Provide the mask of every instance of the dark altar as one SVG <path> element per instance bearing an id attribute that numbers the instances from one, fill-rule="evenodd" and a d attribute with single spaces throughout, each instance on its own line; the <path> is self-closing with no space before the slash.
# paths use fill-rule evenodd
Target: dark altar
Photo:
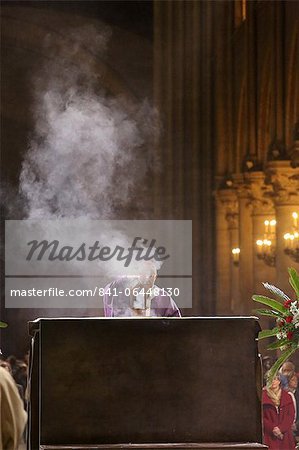
<path id="1" fill-rule="evenodd" d="M 220 318 L 113 318 L 39 319 L 29 324 L 32 341 L 30 376 L 29 430 L 28 450 L 91 449 L 194 449 L 253 449 L 268 448 L 262 445 L 261 396 L 261 368 L 256 339 L 259 328 L 257 321 L 251 317 Z"/>

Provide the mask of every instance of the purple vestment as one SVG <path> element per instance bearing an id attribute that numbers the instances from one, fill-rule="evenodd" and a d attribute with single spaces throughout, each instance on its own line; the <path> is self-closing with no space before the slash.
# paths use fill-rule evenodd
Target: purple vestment
<path id="1" fill-rule="evenodd" d="M 134 314 L 134 308 L 132 308 L 132 296 L 133 288 L 128 288 L 129 284 L 129 278 L 123 277 L 118 280 L 112 282 L 104 288 L 105 293 L 103 299 L 105 317 L 123 317 L 138 316 L 138 314 Z M 155 285 L 152 288 L 153 295 L 150 296 L 150 303 L 148 315 L 152 317 L 181 317 L 180 311 L 173 299 L 162 289 Z"/>

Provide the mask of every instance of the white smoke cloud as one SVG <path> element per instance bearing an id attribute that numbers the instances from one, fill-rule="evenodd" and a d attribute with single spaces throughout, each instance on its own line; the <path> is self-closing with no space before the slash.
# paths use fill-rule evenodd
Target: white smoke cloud
<path id="1" fill-rule="evenodd" d="M 93 27 L 70 32 L 67 41 L 53 42 L 50 36 L 46 41 L 51 56 L 37 77 L 35 89 L 35 127 L 33 136 L 23 162 L 20 178 L 20 192 L 27 202 L 29 218 L 89 217 L 98 219 L 113 218 L 118 205 L 124 205 L 129 201 L 134 187 L 146 176 L 149 158 L 153 159 L 153 141 L 158 130 L 155 112 L 146 101 L 140 105 L 128 105 L 125 109 L 123 98 L 112 98 L 102 89 L 100 75 L 95 68 L 95 53 L 100 58 L 106 48 L 109 31 L 98 33 Z M 84 51 L 88 47 L 89 52 Z"/>
<path id="2" fill-rule="evenodd" d="M 154 145 L 158 131 L 156 112 L 146 101 L 139 105 L 126 102 L 120 97 L 113 97 L 103 89 L 102 82 L 105 74 L 99 73 L 96 62 L 104 57 L 110 32 L 107 28 L 100 32 L 91 26 L 78 30 L 70 30 L 64 39 L 47 37 L 46 45 L 49 57 L 35 78 L 34 91 L 34 106 L 35 128 L 23 161 L 20 177 L 20 192 L 26 203 L 27 219 L 58 219 L 65 218 L 110 219 L 117 218 L 118 205 L 125 206 L 130 200 L 135 187 L 145 180 L 149 166 L 157 165 L 154 153 Z M 106 264 L 106 274 L 112 276 L 127 273 L 120 264 L 116 265 Z M 100 236 L 102 241 L 114 244 L 113 230 L 101 230 Z M 121 240 L 119 232 L 115 230 L 117 241 L 127 248 L 131 242 L 125 234 Z M 134 273 L 146 270 L 140 265 L 133 268 Z M 88 234 L 88 223 L 85 232 Z"/>

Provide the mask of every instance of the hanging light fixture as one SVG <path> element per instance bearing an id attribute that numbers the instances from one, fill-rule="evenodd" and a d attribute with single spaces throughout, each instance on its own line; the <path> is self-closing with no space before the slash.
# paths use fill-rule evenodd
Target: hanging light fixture
<path id="1" fill-rule="evenodd" d="M 236 247 L 237 248 L 233 248 L 231 252 L 232 252 L 232 257 L 233 263 L 235 266 L 239 266 L 239 260 L 240 252 L 240 248 Z"/>
<path id="2" fill-rule="evenodd" d="M 275 266 L 275 261 L 276 239 L 276 220 L 274 219 L 268 220 L 268 219 L 264 221 L 264 235 L 263 239 L 259 239 L 256 241 L 257 249 L 257 257 L 265 262 L 268 266 Z"/>

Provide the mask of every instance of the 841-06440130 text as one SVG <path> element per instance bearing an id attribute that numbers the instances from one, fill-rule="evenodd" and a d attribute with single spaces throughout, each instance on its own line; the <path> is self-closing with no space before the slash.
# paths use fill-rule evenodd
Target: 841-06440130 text
<path id="1" fill-rule="evenodd" d="M 82 297 L 87 296 L 92 297 L 107 295 L 116 297 L 120 295 L 130 296 L 145 295 L 152 297 L 157 295 L 164 296 L 171 296 L 178 297 L 180 294 L 180 288 L 161 288 L 153 287 L 149 289 L 145 289 L 133 288 L 135 289 L 126 288 L 121 291 L 116 288 L 110 288 L 106 289 L 97 286 L 93 289 L 72 289 L 66 290 L 55 287 L 51 287 L 46 289 L 38 289 L 34 288 L 28 289 L 10 289 L 10 295 L 13 297 L 40 297 L 44 296 L 59 297 L 71 296 L 72 297 L 78 296 Z"/>

